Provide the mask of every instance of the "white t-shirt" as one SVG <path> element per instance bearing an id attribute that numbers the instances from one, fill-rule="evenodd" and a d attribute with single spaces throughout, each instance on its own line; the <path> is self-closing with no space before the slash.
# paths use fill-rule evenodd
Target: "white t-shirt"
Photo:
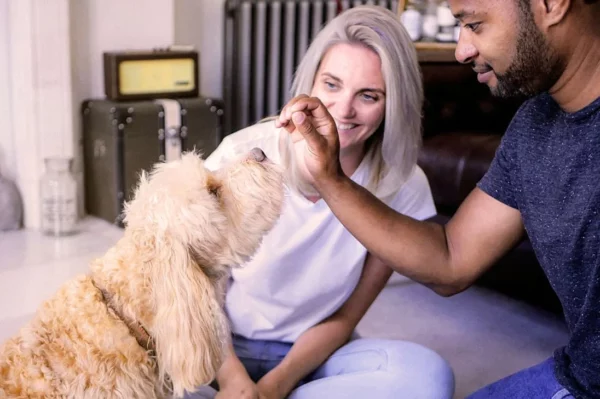
<path id="1" fill-rule="evenodd" d="M 367 253 L 366 248 L 355 239 L 338 220 L 323 199 L 314 203 L 288 189 L 282 214 L 275 226 L 264 238 L 262 244 L 252 259 L 241 268 L 234 269 L 226 297 L 225 306 L 234 333 L 253 339 L 293 342 L 305 331 L 337 311 L 349 297 L 358 283 Z M 279 131 L 271 121 L 254 125 L 226 137 L 206 161 L 205 166 L 212 170 L 219 168 L 229 161 L 257 147 L 261 148 L 274 163 L 280 163 L 279 144 Z M 396 211 L 420 220 L 434 216 L 436 212 L 427 178 L 418 166 L 390 204 Z M 362 163 L 351 178 L 359 184 L 366 185 L 369 171 L 366 163 Z"/>

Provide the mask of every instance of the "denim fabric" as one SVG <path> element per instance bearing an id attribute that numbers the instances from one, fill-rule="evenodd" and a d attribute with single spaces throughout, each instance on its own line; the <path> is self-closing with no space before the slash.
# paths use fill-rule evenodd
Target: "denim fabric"
<path id="1" fill-rule="evenodd" d="M 523 399 L 569 399 L 574 398 L 567 389 L 560 385 L 554 376 L 555 364 L 553 357 L 533 367 L 520 371 L 483 388 L 469 396 L 468 399 L 500 398 Z"/>

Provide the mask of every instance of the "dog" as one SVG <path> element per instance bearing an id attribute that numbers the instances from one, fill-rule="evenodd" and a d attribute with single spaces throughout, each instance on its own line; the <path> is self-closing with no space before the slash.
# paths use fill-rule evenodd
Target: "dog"
<path id="1" fill-rule="evenodd" d="M 258 148 L 254 150 L 215 173 L 205 169 L 202 157 L 196 152 L 184 153 L 179 160 L 154 165 L 150 173 L 142 173 L 131 201 L 124 204 L 124 236 L 102 257 L 92 262 L 90 272 L 65 283 L 53 297 L 44 302 L 30 322 L 0 347 L 0 398 L 153 398 L 180 397 L 212 382 L 222 362 L 230 332 L 223 309 L 224 291 L 230 268 L 241 265 L 251 258 L 280 215 L 284 195 L 282 172 Z"/>

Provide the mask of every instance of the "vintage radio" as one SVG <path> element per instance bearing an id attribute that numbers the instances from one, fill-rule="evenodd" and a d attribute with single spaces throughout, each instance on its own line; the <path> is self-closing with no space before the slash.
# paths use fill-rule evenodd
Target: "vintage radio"
<path id="1" fill-rule="evenodd" d="M 157 49 L 149 51 L 133 51 L 107 52 L 103 53 L 104 63 L 104 73 L 105 93 L 107 98 L 114 101 L 146 100 L 160 98 L 175 98 L 198 97 L 199 93 L 198 62 L 198 52 L 187 46 L 174 46 L 166 49 Z"/>

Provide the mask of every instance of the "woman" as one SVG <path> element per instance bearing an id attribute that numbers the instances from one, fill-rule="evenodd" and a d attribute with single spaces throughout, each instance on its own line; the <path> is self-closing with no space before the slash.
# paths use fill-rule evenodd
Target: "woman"
<path id="1" fill-rule="evenodd" d="M 219 398 L 366 398 L 452 398 L 454 386 L 453 374 L 447 363 L 433 351 L 412 343 L 390 340 L 350 339 L 356 326 L 389 279 L 391 272 L 380 260 L 370 255 L 339 222 L 307 182 L 306 169 L 288 135 L 271 119 L 226 137 L 205 163 L 208 168 L 217 169 L 230 160 L 254 147 L 260 147 L 270 159 L 282 165 L 286 171 L 289 191 L 282 216 L 252 260 L 242 268 L 233 271 L 225 302 L 233 333 L 230 352 L 218 374 Z M 294 95 L 307 94 L 320 98 L 336 121 L 341 143 L 340 160 L 344 173 L 370 190 L 395 210 L 417 219 L 427 219 L 436 213 L 426 176 L 416 165 L 420 141 L 422 100 L 423 96 L 416 53 L 409 37 L 394 14 L 381 7 L 356 7 L 343 12 L 325 26 L 312 43 L 296 72 L 293 88 Z"/>

